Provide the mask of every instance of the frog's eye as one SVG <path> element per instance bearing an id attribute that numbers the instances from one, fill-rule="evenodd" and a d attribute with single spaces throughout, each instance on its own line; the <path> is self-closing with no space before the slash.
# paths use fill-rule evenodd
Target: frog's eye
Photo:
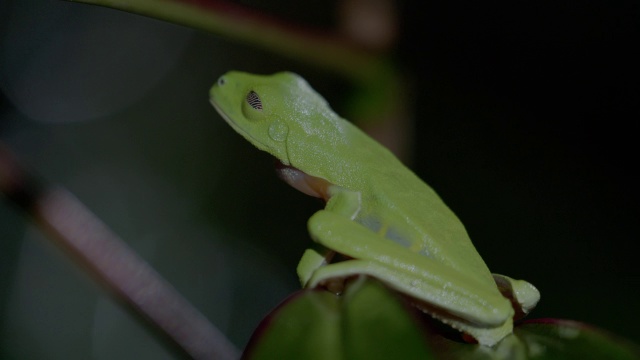
<path id="1" fill-rule="evenodd" d="M 247 94 L 246 99 L 247 103 L 254 109 L 257 110 L 261 110 L 263 109 L 262 102 L 256 92 L 252 90 Z"/>
<path id="2" fill-rule="evenodd" d="M 218 85 L 221 86 L 225 85 L 226 82 L 224 76 L 221 76 L 218 80 Z"/>

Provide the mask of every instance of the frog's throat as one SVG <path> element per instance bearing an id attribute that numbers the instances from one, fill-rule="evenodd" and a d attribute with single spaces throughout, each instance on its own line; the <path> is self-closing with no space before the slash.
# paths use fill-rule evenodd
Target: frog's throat
<path id="1" fill-rule="evenodd" d="M 210 102 L 212 105 L 225 121 L 228 124 L 238 133 L 245 138 L 252 144 L 260 144 L 260 142 L 248 133 L 245 129 L 240 126 L 234 121 L 231 118 L 217 103 L 213 98 L 210 98 Z"/>
<path id="2" fill-rule="evenodd" d="M 329 197 L 329 189 L 331 185 L 327 180 L 309 175 L 298 169 L 292 166 L 284 164 L 280 160 L 276 159 L 276 171 L 279 177 L 288 184 L 302 193 L 328 201 Z"/>

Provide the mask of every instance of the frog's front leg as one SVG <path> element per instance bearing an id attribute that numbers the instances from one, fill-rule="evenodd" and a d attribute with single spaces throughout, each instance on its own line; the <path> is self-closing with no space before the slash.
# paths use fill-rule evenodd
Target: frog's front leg
<path id="1" fill-rule="evenodd" d="M 336 186 L 330 186 L 326 195 L 329 199 L 327 203 L 324 211 L 330 211 L 344 217 L 349 220 L 354 220 L 361 208 L 361 196 L 359 192 L 350 191 Z M 319 249 L 307 249 L 304 253 L 298 265 L 297 270 L 298 276 L 302 286 L 306 288 L 310 278 L 317 269 L 328 264 L 335 253 L 335 252 L 325 248 Z"/>

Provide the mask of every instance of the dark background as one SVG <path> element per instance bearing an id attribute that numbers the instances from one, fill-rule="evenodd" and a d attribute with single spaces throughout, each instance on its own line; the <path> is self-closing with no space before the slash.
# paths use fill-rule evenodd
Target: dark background
<path id="1" fill-rule="evenodd" d="M 638 4 L 631 2 L 486 2 L 478 3 L 453 1 L 442 5 L 427 4 L 417 13 L 406 7 L 408 25 L 401 52 L 420 80 L 420 103 L 416 107 L 416 145 L 415 168 L 439 192 L 465 223 L 480 253 L 493 271 L 515 274 L 531 281 L 542 291 L 542 300 L 532 317 L 561 317 L 590 322 L 636 340 L 640 335 L 633 325 L 640 317 L 632 295 L 640 284 L 635 258 L 638 236 L 634 230 L 638 222 L 637 130 L 640 117 L 637 68 L 638 60 Z"/>
<path id="2" fill-rule="evenodd" d="M 328 72 L 224 38 L 122 12 L 60 1 L 35 0 L 0 2 L 0 139 L 10 145 L 24 163 L 48 180 L 67 187 L 150 262 L 242 348 L 260 318 L 297 287 L 294 268 L 309 242 L 304 222 L 321 205 L 281 183 L 273 174 L 272 161 L 228 128 L 206 101 L 208 89 L 219 75 L 230 69 L 267 73 L 286 69 L 299 72 L 341 113 L 345 107 L 346 80 Z M 413 119 L 411 167 L 433 187 L 464 222 L 478 250 L 492 271 L 528 280 L 539 288 L 543 296 L 531 318 L 555 317 L 586 322 L 639 342 L 637 297 L 640 275 L 636 263 L 638 204 L 636 142 L 638 118 L 638 3 L 630 1 L 478 2 L 451 1 L 439 3 L 406 1 L 399 3 L 399 38 L 392 55 L 408 78 Z M 0 355 L 22 358 L 166 358 L 168 354 L 26 222 L 23 217 L 6 203 L 0 205 Z M 335 7 L 325 1 L 244 3 L 291 22 L 330 28 L 335 22 Z"/>

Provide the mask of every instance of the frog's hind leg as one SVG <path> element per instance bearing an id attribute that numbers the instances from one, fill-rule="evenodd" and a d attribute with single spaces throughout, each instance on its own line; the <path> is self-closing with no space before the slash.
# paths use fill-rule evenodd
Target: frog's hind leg
<path id="1" fill-rule="evenodd" d="M 330 281 L 338 279 L 345 279 L 352 276 L 363 275 L 368 275 L 386 283 L 410 282 L 408 278 L 403 279 L 386 266 L 375 262 L 364 260 L 357 260 L 353 259 L 331 264 L 317 268 L 307 283 L 307 287 L 312 288 L 323 285 Z M 380 278 L 379 274 L 390 274 L 384 279 Z"/>
<path id="2" fill-rule="evenodd" d="M 353 259 L 320 267 L 312 274 L 307 286 L 312 288 L 321 285 L 326 285 L 330 291 L 333 284 L 337 281 L 341 281 L 348 277 L 360 275 L 367 275 L 382 281 L 390 287 L 400 291 L 416 286 L 415 278 L 410 274 L 404 273 L 390 268 L 386 265 L 371 261 Z M 417 302 L 416 306 L 427 313 L 454 328 L 470 335 L 483 345 L 492 346 L 511 332 L 513 326 L 511 317 L 507 318 L 504 322 L 494 325 L 478 324 L 471 322 L 460 316 L 453 316 L 445 309 L 422 302 Z M 379 276 L 385 274 L 383 278 Z"/>
<path id="3" fill-rule="evenodd" d="M 446 310 L 448 313 L 475 323 L 490 327 L 502 324 L 513 315 L 513 310 L 509 301 L 501 295 L 494 283 L 484 284 L 478 282 L 477 278 L 460 272 L 434 259 L 412 251 L 371 231 L 367 228 L 342 216 L 322 209 L 310 218 L 308 225 L 313 240 L 334 251 L 354 259 L 318 267 L 311 277 L 307 286 L 313 286 L 333 276 L 341 276 L 360 273 L 370 275 L 379 279 L 401 292 L 422 301 Z"/>

